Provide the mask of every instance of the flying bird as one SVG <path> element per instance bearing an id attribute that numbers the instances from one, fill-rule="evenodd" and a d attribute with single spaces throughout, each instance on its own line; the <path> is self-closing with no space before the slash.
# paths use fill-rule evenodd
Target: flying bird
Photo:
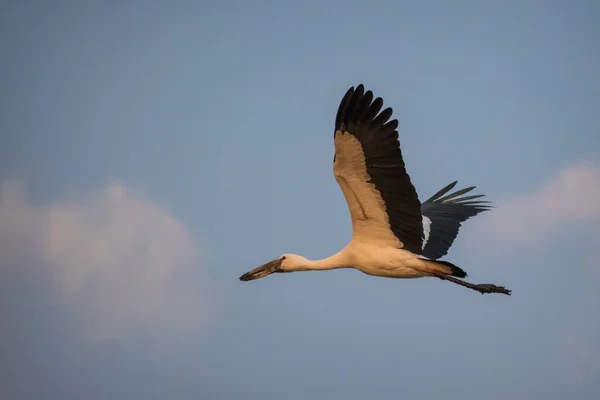
<path id="1" fill-rule="evenodd" d="M 464 270 L 450 262 L 440 260 L 448 251 L 458 234 L 461 224 L 469 218 L 490 208 L 487 201 L 477 200 L 484 195 L 462 196 L 475 188 L 470 187 L 448 194 L 458 182 L 449 184 L 423 203 L 419 201 L 418 195 L 405 168 L 397 132 L 398 120 L 392 118 L 392 109 L 388 107 L 381 111 L 384 102 L 381 97 L 374 98 L 372 91 L 365 91 L 363 84 L 348 89 L 340 104 L 335 119 L 333 174 L 343 193 L 348 206 L 352 223 L 352 239 L 344 249 L 329 257 L 319 260 L 311 260 L 296 254 L 285 254 L 242 275 L 239 280 L 251 281 L 276 273 L 354 268 L 368 275 L 390 278 L 411 278 L 434 277 L 455 283 L 482 293 L 500 293 L 510 295 L 511 291 L 503 287 L 490 284 L 473 284 L 460 279 L 468 276 Z"/>

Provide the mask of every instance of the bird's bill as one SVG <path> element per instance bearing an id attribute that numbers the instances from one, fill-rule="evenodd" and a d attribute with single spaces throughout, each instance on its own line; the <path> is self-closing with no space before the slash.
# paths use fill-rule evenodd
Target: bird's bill
<path id="1" fill-rule="evenodd" d="M 280 258 L 278 258 L 248 272 L 242 275 L 239 279 L 242 281 L 249 281 L 259 279 L 267 276 L 273 273 L 278 271 L 283 260 Z"/>

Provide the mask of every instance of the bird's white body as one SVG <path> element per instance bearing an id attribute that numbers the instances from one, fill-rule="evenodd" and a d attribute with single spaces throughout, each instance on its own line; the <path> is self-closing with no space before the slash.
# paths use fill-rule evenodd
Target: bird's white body
<path id="1" fill-rule="evenodd" d="M 346 249 L 356 260 L 356 268 L 362 272 L 369 275 L 393 278 L 416 278 L 429 275 L 424 261 L 411 252 L 402 249 L 387 247 L 379 247 L 375 245 L 367 243 L 351 243 Z"/>
<path id="2" fill-rule="evenodd" d="M 353 239 L 343 250 L 325 259 L 312 261 L 300 256 L 292 254 L 285 254 L 281 256 L 283 260 L 280 266 L 281 272 L 327 270 L 345 268 L 354 268 L 368 275 L 392 278 L 417 278 L 431 275 L 431 270 L 438 266 L 427 265 L 427 260 L 405 250 L 396 248 L 379 246 L 375 243 L 363 242 Z M 447 273 L 447 267 L 440 266 L 443 273 Z"/>

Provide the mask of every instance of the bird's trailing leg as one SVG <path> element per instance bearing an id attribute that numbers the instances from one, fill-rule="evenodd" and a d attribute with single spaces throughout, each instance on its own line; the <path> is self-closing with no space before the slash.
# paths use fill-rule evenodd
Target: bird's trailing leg
<path id="1" fill-rule="evenodd" d="M 447 280 L 460 285 L 477 291 L 482 294 L 489 293 L 499 293 L 509 295 L 511 294 L 511 290 L 509 290 L 502 286 L 498 286 L 491 284 L 473 284 L 456 278 L 451 276 L 435 272 L 434 275 L 443 280 Z"/>

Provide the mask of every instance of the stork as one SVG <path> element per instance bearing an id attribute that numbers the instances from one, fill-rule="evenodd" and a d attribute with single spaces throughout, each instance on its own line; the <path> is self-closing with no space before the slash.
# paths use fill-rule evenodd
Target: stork
<path id="1" fill-rule="evenodd" d="M 468 275 L 463 269 L 447 261 L 440 260 L 448 251 L 457 235 L 462 222 L 475 215 L 490 208 L 487 201 L 476 200 L 484 195 L 460 196 L 471 191 L 475 187 L 470 187 L 445 195 L 457 184 L 453 181 L 422 204 L 406 170 L 399 144 L 396 119 L 390 120 L 393 111 L 389 107 L 381 111 L 384 102 L 381 97 L 374 98 L 372 91 L 366 91 L 361 84 L 348 90 L 339 105 L 335 122 L 333 172 L 348 205 L 352 222 L 352 239 L 344 249 L 329 257 L 319 260 L 311 260 L 295 254 L 285 254 L 242 275 L 240 281 L 251 281 L 276 273 L 354 268 L 368 275 L 390 278 L 411 278 L 434 277 L 455 283 L 482 293 L 499 293 L 510 295 L 511 291 L 503 287 L 490 284 L 473 284 L 457 278 L 464 278 Z"/>

